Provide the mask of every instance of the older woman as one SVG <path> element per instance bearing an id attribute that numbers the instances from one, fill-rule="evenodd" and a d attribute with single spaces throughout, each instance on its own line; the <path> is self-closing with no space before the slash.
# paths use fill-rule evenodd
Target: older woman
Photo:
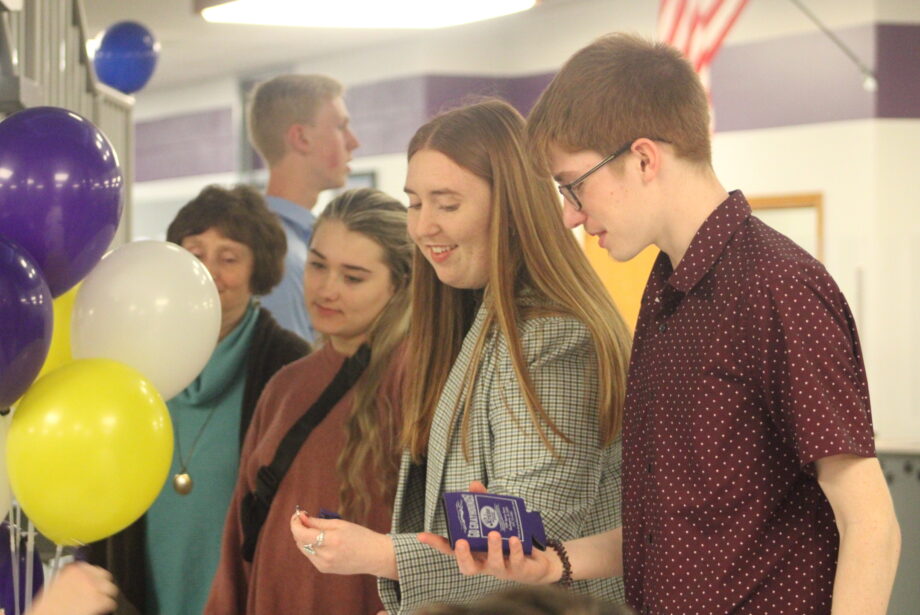
<path id="1" fill-rule="evenodd" d="M 201 614 L 219 559 L 222 526 L 236 481 L 241 447 L 259 396 L 269 379 L 283 366 L 309 353 L 309 345 L 294 334 L 280 327 L 254 297 L 268 293 L 281 280 L 286 240 L 277 218 L 267 209 L 261 196 L 246 185 L 228 189 L 210 185 L 180 210 L 168 229 L 167 239 L 186 248 L 203 262 L 213 277 L 220 297 L 222 319 L 218 344 L 201 374 L 183 391 L 167 402 L 174 426 L 175 451 L 169 480 L 146 515 L 129 529 L 95 548 L 92 560 L 108 567 L 127 598 L 140 613 Z"/>
<path id="2" fill-rule="evenodd" d="M 340 573 L 366 572 L 379 576 L 382 602 L 390 615 L 410 613 L 426 602 L 469 603 L 501 585 L 493 578 L 461 576 L 453 560 L 418 542 L 418 531 L 446 535 L 447 526 L 440 504 L 444 492 L 466 490 L 472 480 L 482 481 L 494 493 L 523 497 L 530 508 L 541 511 L 548 538 L 566 540 L 619 527 L 619 433 L 630 338 L 622 319 L 571 233 L 561 224 L 557 192 L 549 179 L 535 175 L 523 144 L 524 119 L 511 107 L 499 101 L 488 101 L 446 113 L 421 127 L 410 143 L 406 189 L 409 199 L 408 231 L 416 246 L 412 290 L 412 323 L 408 339 L 407 388 L 402 437 L 404 448 L 390 534 L 381 534 L 345 521 L 302 517 L 291 522 L 291 532 L 313 564 L 322 571 Z M 619 579 L 576 582 L 575 589 L 613 602 L 624 599 Z"/>

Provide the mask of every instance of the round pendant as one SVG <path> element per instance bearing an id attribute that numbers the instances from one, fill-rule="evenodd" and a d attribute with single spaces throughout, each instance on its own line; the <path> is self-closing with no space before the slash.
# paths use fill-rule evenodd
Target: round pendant
<path id="1" fill-rule="evenodd" d="M 193 487 L 193 483 L 192 479 L 188 473 L 183 472 L 179 474 L 174 475 L 173 482 L 173 486 L 176 492 L 177 492 L 181 495 L 186 495 L 190 493 Z"/>

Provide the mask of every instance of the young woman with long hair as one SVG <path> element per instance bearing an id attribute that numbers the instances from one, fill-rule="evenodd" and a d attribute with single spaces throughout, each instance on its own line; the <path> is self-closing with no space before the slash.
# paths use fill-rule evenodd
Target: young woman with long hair
<path id="1" fill-rule="evenodd" d="M 402 348 L 409 320 L 409 284 L 412 246 L 406 233 L 406 207 L 376 189 L 351 190 L 334 199 L 319 216 L 310 244 L 305 275 L 305 300 L 314 327 L 325 339 L 322 348 L 278 373 L 263 393 L 244 446 L 237 485 L 224 528 L 220 565 L 204 613 L 213 615 L 294 613 L 375 614 L 381 609 L 373 577 L 321 575 L 299 555 L 285 525 L 296 506 L 315 514 L 326 508 L 382 533 L 389 529 L 398 458 L 397 434 L 401 405 Z"/>
<path id="2" fill-rule="evenodd" d="M 408 230 L 416 245 L 412 291 L 413 316 L 407 351 L 407 389 L 402 438 L 404 449 L 390 535 L 379 535 L 348 522 L 301 516 L 292 520 L 291 529 L 298 544 L 311 546 L 306 555 L 321 570 L 331 572 L 368 572 L 380 577 L 381 598 L 389 614 L 408 613 L 428 601 L 469 602 L 497 588 L 499 581 L 485 577 L 462 577 L 453 560 L 419 542 L 417 532 L 447 533 L 440 498 L 447 491 L 464 491 L 474 479 L 485 483 L 490 492 L 524 497 L 529 509 L 541 511 L 548 537 L 562 540 L 619 527 L 619 432 L 630 341 L 628 331 L 613 303 L 572 234 L 561 223 L 558 194 L 549 179 L 536 176 L 523 145 L 524 120 L 511 106 L 499 101 L 487 101 L 443 114 L 419 129 L 409 145 L 406 190 L 410 200 Z M 622 600 L 622 584 L 615 578 L 576 583 L 576 589 L 613 601 Z"/>

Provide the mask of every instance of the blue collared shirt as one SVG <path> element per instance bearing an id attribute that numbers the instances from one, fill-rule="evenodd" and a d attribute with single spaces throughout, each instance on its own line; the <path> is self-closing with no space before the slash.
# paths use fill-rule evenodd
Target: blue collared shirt
<path id="1" fill-rule="evenodd" d="M 280 197 L 266 196 L 266 202 L 270 210 L 279 215 L 287 240 L 287 250 L 284 263 L 284 273 L 281 283 L 269 294 L 261 298 L 261 305 L 270 311 L 282 327 L 294 332 L 312 344 L 315 336 L 310 319 L 305 307 L 303 281 L 307 250 L 315 220 L 314 214 L 307 209 Z"/>

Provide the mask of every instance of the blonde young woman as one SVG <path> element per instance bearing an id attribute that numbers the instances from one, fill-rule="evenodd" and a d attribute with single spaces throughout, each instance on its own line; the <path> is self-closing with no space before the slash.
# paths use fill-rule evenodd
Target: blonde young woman
<path id="1" fill-rule="evenodd" d="M 409 613 L 427 601 L 470 602 L 501 585 L 495 578 L 461 576 L 453 559 L 419 542 L 417 532 L 447 533 L 439 502 L 443 492 L 465 490 L 473 480 L 482 481 L 491 492 L 522 496 L 530 508 L 541 511 L 548 536 L 561 541 L 619 527 L 619 433 L 630 338 L 621 318 L 570 232 L 561 224 L 558 194 L 550 181 L 534 175 L 522 144 L 524 119 L 504 102 L 488 101 L 444 114 L 420 128 L 410 143 L 406 191 L 410 200 L 408 231 L 416 245 L 412 294 L 413 318 L 408 344 L 407 389 L 402 440 L 406 450 L 401 463 L 391 534 L 379 534 L 348 522 L 301 516 L 290 521 L 297 544 L 309 547 L 304 554 L 323 572 L 370 573 L 380 578 L 380 593 L 388 614 Z M 576 590 L 613 601 L 623 600 L 621 581 L 607 579 L 575 583 Z"/>
<path id="2" fill-rule="evenodd" d="M 301 613 L 362 615 L 377 613 L 381 606 L 373 577 L 320 575 L 300 554 L 290 539 L 286 522 L 297 505 L 314 514 L 325 508 L 385 533 L 389 528 L 398 457 L 397 437 L 400 405 L 401 354 L 409 317 L 409 279 L 412 247 L 405 230 L 406 210 L 398 201 L 376 190 L 364 189 L 345 192 L 329 204 L 318 219 L 309 247 L 304 282 L 306 304 L 314 327 L 324 337 L 324 346 L 278 373 L 263 392 L 243 448 L 239 477 L 224 528 L 220 562 L 204 612 L 211 615 Z M 290 465 L 266 484 L 266 467 L 274 468 L 279 449 L 290 455 Z M 312 425 L 306 436 L 286 445 L 289 432 L 304 419 Z M 255 493 L 263 500 L 262 519 L 254 523 Z M 338 387 L 339 396 L 328 393 Z"/>

